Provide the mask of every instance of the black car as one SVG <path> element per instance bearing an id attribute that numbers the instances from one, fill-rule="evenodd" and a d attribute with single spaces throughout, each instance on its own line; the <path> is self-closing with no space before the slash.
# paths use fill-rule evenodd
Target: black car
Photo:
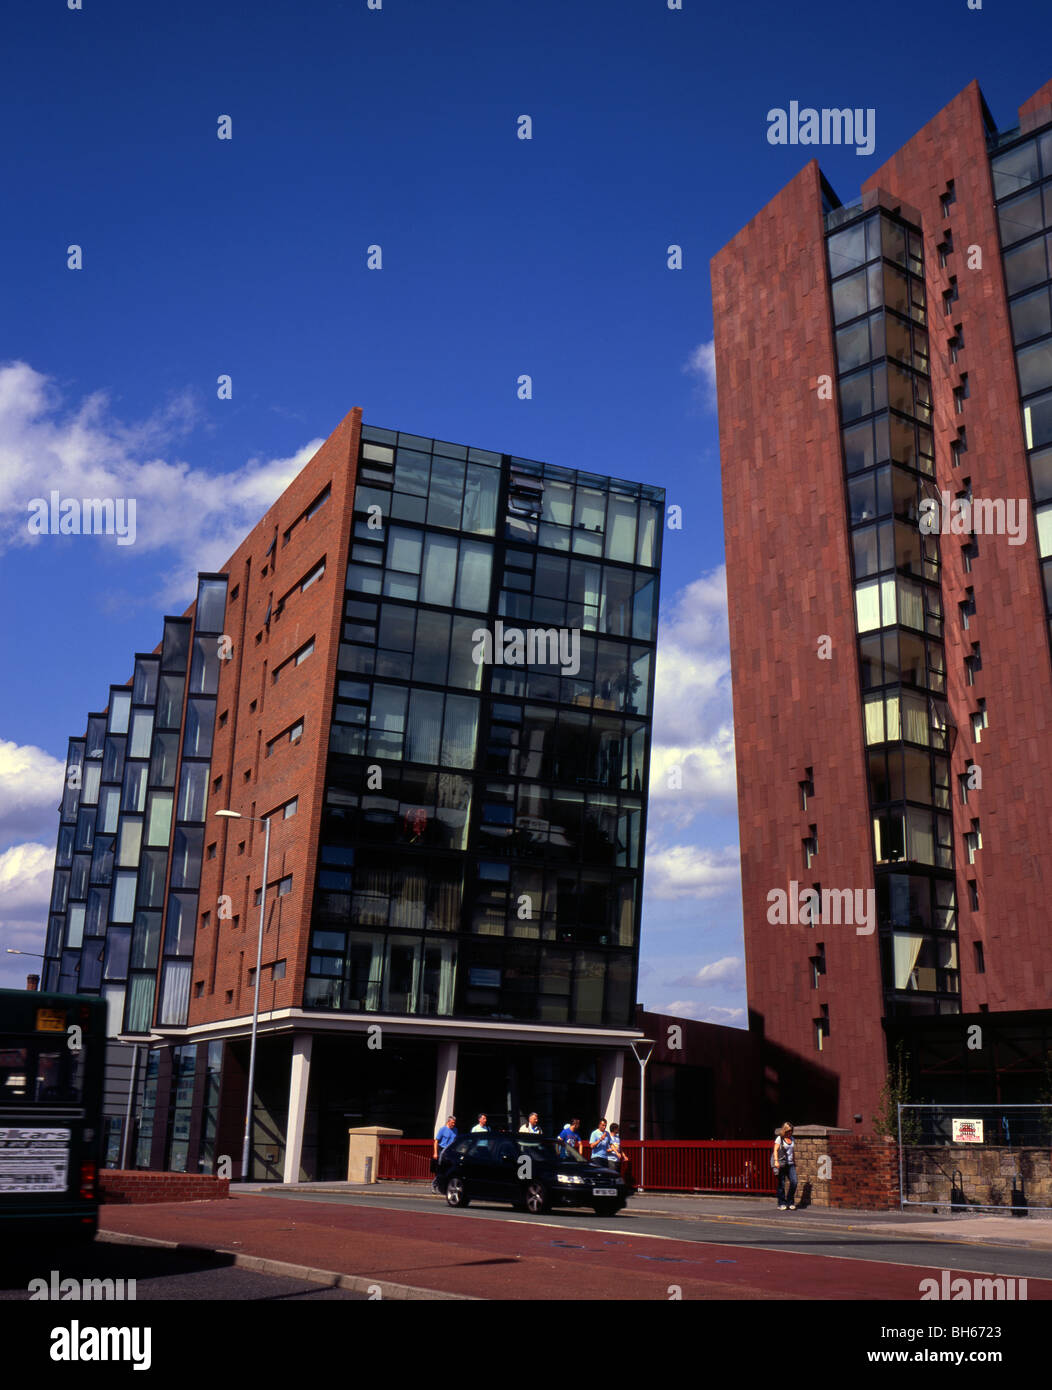
<path id="1" fill-rule="evenodd" d="M 522 1134 L 491 1133 L 463 1135 L 446 1148 L 440 1159 L 435 1183 L 452 1208 L 465 1208 L 474 1199 L 506 1202 L 539 1215 L 556 1206 L 590 1206 L 598 1215 L 611 1216 L 625 1206 L 628 1192 L 618 1173 L 603 1164 L 588 1161 L 561 1140 Z"/>

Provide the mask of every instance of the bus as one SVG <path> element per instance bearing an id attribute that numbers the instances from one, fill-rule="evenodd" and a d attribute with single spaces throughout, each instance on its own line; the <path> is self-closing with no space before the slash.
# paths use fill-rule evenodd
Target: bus
<path id="1" fill-rule="evenodd" d="M 106 1002 L 102 998 L 25 990 L 0 989 L 0 1223 L 6 1248 L 43 1240 L 93 1240 L 97 1231 L 99 1162 L 107 1020 Z"/>

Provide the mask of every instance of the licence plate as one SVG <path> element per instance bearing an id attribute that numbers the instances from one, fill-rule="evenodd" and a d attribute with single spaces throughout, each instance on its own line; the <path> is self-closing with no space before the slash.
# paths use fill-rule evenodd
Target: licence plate
<path id="1" fill-rule="evenodd" d="M 617 1190 L 614 1188 L 603 1188 L 597 1187 L 593 1189 L 593 1195 L 599 1197 L 617 1197 Z"/>

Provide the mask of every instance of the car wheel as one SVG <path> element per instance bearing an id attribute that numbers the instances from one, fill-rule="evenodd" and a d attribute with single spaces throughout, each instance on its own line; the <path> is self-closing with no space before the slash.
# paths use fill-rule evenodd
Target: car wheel
<path id="1" fill-rule="evenodd" d="M 543 1214 L 549 1210 L 549 1198 L 543 1183 L 535 1181 L 529 1184 L 526 1191 L 525 1203 L 528 1211 L 532 1214 Z"/>
<path id="2" fill-rule="evenodd" d="M 597 1199 L 593 1204 L 593 1209 L 596 1215 L 602 1217 L 607 1217 L 616 1215 L 621 1209 L 622 1204 L 615 1200 L 607 1199 Z"/>
<path id="3" fill-rule="evenodd" d="M 464 1183 L 461 1178 L 454 1177 L 449 1179 L 446 1189 L 446 1200 L 451 1207 L 460 1208 L 465 1208 L 470 1205 L 470 1200 L 466 1194 Z"/>

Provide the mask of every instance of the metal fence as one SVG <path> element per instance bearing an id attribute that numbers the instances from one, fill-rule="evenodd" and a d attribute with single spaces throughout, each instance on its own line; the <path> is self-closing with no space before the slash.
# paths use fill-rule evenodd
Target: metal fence
<path id="1" fill-rule="evenodd" d="M 644 1185 L 648 1190 L 775 1195 L 776 1176 L 770 1167 L 771 1143 L 766 1141 L 640 1141 L 624 1140 L 621 1147 L 625 1157 L 624 1176 L 633 1185 Z M 433 1141 L 425 1139 L 381 1139 L 377 1180 L 416 1181 L 429 1180 Z M 582 1151 L 588 1156 L 591 1147 L 583 1142 Z"/>
<path id="2" fill-rule="evenodd" d="M 962 1102 L 947 1104 L 900 1104 L 898 1108 L 900 1206 L 948 1207 L 952 1210 L 992 1211 L 1019 1214 L 1052 1212 L 1052 1104 L 1001 1104 Z"/>

